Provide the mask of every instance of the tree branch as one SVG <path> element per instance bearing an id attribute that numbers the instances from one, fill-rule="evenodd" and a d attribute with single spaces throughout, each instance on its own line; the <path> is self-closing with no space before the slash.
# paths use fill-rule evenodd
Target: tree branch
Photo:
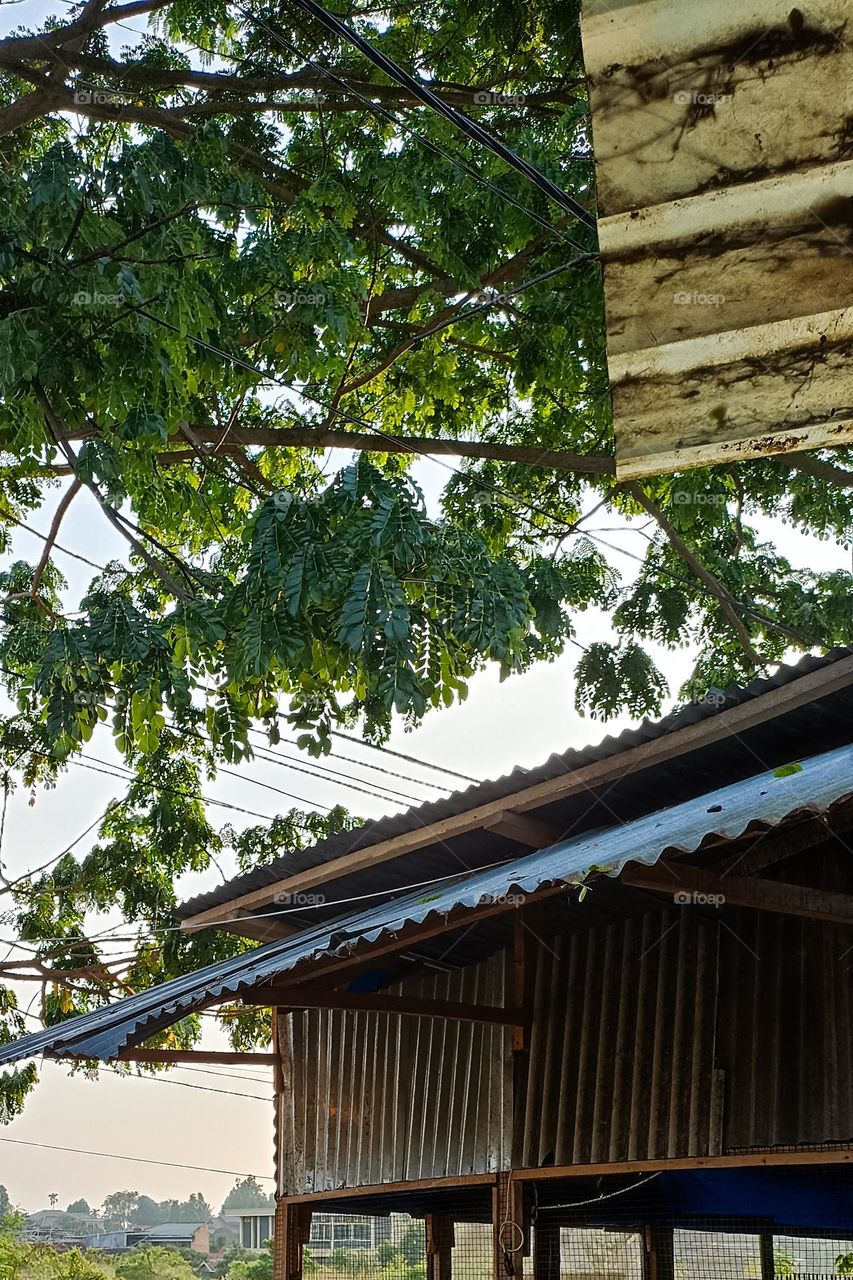
<path id="1" fill-rule="evenodd" d="M 559 471 L 598 476 L 615 475 L 615 465 L 612 458 L 603 454 L 581 454 L 531 445 L 516 445 L 490 441 L 472 441 L 420 436 L 398 436 L 309 427 L 233 427 L 227 441 L 222 442 L 219 428 L 207 426 L 192 426 L 193 444 L 216 445 L 218 453 L 251 447 L 335 449 L 339 448 L 381 453 L 420 453 L 430 456 L 456 456 L 527 464 Z M 157 460 L 166 465 L 187 461 L 196 456 L 194 450 L 160 451 Z M 96 439 L 98 433 L 90 429 L 80 428 L 69 431 L 68 440 Z M 50 474 L 64 474 L 60 469 L 52 469 Z"/>
<path id="2" fill-rule="evenodd" d="M 721 609 L 736 634 L 742 649 L 753 666 L 761 667 L 764 661 L 753 645 L 750 634 L 738 613 L 734 597 L 693 553 L 661 510 L 648 496 L 637 482 L 631 481 L 624 485 L 625 490 L 651 515 L 666 536 L 673 548 L 697 577 L 719 601 Z"/>
<path id="3" fill-rule="evenodd" d="M 853 472 L 805 454 L 799 457 L 789 457 L 788 461 L 798 470 L 826 483 L 845 488 L 853 488 Z"/>
<path id="4" fill-rule="evenodd" d="M 82 487 L 82 482 L 76 477 L 58 505 L 45 541 L 41 557 L 35 571 L 31 591 L 32 599 L 37 599 L 39 595 L 39 588 L 63 519 L 71 503 Z"/>
<path id="5" fill-rule="evenodd" d="M 187 593 L 179 583 L 131 532 L 125 527 L 125 523 L 118 513 L 107 501 L 93 480 L 83 482 L 96 499 L 109 522 L 129 543 L 173 595 L 179 599 L 187 599 Z M 70 447 L 64 426 L 54 411 L 41 384 L 37 383 L 33 387 L 49 433 L 67 460 L 73 474 L 77 473 L 78 459 Z"/>

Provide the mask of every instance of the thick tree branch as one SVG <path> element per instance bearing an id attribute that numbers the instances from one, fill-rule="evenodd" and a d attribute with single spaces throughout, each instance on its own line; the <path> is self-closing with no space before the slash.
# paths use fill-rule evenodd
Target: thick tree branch
<path id="1" fill-rule="evenodd" d="M 96 499 L 109 522 L 129 543 L 173 595 L 179 599 L 187 599 L 187 593 L 181 585 L 130 531 L 118 512 L 109 504 L 95 483 L 90 480 L 83 482 Z M 54 411 L 44 390 L 40 384 L 35 384 L 34 390 L 50 435 L 67 460 L 72 471 L 76 476 L 78 460 L 70 446 L 64 426 Z"/>
<path id="2" fill-rule="evenodd" d="M 788 461 L 798 470 L 824 482 L 840 487 L 853 488 L 853 472 L 847 470 L 825 461 L 806 455 L 798 457 L 789 457 Z"/>
<path id="3" fill-rule="evenodd" d="M 471 441 L 419 436 L 394 436 L 377 433 L 357 433 L 344 430 L 303 427 L 234 427 L 224 443 L 219 428 L 195 425 L 191 428 L 193 444 L 214 445 L 219 453 L 250 447 L 340 449 L 384 453 L 420 453 L 430 456 L 455 456 L 529 464 L 559 471 L 591 475 L 610 476 L 616 473 L 613 458 L 603 454 L 581 454 L 531 445 L 516 445 L 490 441 Z M 184 462 L 195 456 L 194 450 L 161 451 L 157 458 L 165 464 Z M 69 431 L 68 440 L 94 439 L 98 433 L 90 429 L 80 428 Z M 63 474 L 58 469 L 50 474 Z"/>
<path id="4" fill-rule="evenodd" d="M 58 536 L 62 521 L 70 505 L 82 487 L 82 482 L 76 477 L 62 498 L 58 505 L 45 541 L 41 557 L 35 571 L 31 591 L 32 598 L 36 599 L 39 595 L 39 591 L 44 573 L 49 562 L 51 552 Z"/>
<path id="5" fill-rule="evenodd" d="M 735 632 L 742 649 L 753 666 L 761 667 L 764 661 L 753 645 L 749 632 L 737 611 L 737 603 L 731 594 L 690 549 L 661 510 L 649 497 L 636 481 L 626 483 L 625 488 L 656 522 L 668 539 L 671 546 L 697 577 L 719 601 L 721 609 Z"/>

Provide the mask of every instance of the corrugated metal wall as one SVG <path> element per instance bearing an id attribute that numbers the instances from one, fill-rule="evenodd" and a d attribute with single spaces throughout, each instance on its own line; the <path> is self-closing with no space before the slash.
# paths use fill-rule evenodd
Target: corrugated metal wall
<path id="1" fill-rule="evenodd" d="M 715 1005 L 718 937 L 716 924 L 693 912 L 676 910 L 556 939 L 552 948 L 538 949 L 536 1005 L 552 1014 L 536 1020 L 532 1037 L 522 1163 L 526 1166 L 601 1162 L 715 1153 L 719 1147 L 719 1081 L 714 1072 Z"/>
<path id="2" fill-rule="evenodd" d="M 396 1181 L 497 1171 L 510 1165 L 512 1068 L 510 1031 L 504 1027 L 406 1016 L 329 1011 L 308 1011 L 281 1017 L 279 1037 L 283 1057 L 284 1087 L 279 1103 L 280 1191 L 307 1192 Z M 485 963 L 393 989 L 399 994 L 452 1001 L 501 1005 L 507 1003 L 508 963 L 500 954 Z"/>
<path id="3" fill-rule="evenodd" d="M 279 1120 L 281 1189 L 295 1192 L 497 1171 L 513 1164 L 531 1167 L 709 1155 L 754 1148 L 853 1142 L 853 930 L 766 913 L 685 906 L 547 939 L 535 948 L 534 1012 L 524 1113 L 516 1118 L 517 1150 L 512 1152 L 512 1051 L 508 1028 L 387 1015 L 313 1011 L 280 1019 L 284 1074 Z M 511 1004 L 509 956 L 498 956 L 478 966 L 398 989 L 400 993 L 467 1002 Z"/>
<path id="4" fill-rule="evenodd" d="M 732 932 L 721 949 L 721 996 L 719 1018 L 719 1059 L 726 1064 L 725 1149 L 774 1146 L 853 1142 L 853 931 L 808 920 L 739 911 L 729 920 Z"/>

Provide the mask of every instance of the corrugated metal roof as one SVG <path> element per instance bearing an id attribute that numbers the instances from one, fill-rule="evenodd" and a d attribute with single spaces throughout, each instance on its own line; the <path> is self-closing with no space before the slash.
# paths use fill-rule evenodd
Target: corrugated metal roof
<path id="1" fill-rule="evenodd" d="M 178 915 L 185 919 L 294 874 L 409 831 L 416 830 L 494 800 L 510 797 L 526 788 L 620 754 L 728 710 L 853 655 L 853 648 L 835 648 L 822 657 L 807 655 L 794 665 L 781 665 L 771 677 L 758 679 L 744 686 L 732 683 L 723 690 L 713 689 L 702 698 L 655 722 L 648 720 L 615 736 L 609 735 L 595 745 L 553 754 L 542 765 L 532 769 L 516 768 L 507 775 L 462 789 L 440 800 L 427 803 L 326 838 L 302 850 L 294 850 L 264 866 L 256 868 L 180 905 Z M 393 888 L 392 883 L 380 885 L 371 884 L 370 888 Z M 406 872 L 403 878 L 419 878 Z"/>
<path id="2" fill-rule="evenodd" d="M 794 772 L 770 771 L 609 829 L 581 835 L 503 865 L 463 876 L 368 907 L 169 982 L 148 991 L 0 1047 L 0 1064 L 41 1054 L 74 1055 L 107 1060 L 197 1010 L 291 970 L 315 957 L 346 953 L 359 944 L 368 944 L 459 908 L 469 908 L 513 894 L 529 895 L 546 886 L 577 883 L 596 868 L 614 876 L 631 860 L 653 865 L 666 851 L 694 852 L 709 837 L 736 838 L 755 825 L 770 827 L 799 811 L 823 812 L 853 791 L 853 744 L 800 761 Z"/>
<path id="3" fill-rule="evenodd" d="M 849 237 L 853 168 L 850 153 L 850 121 L 853 116 L 853 51 L 848 36 L 850 0 L 812 0 L 800 10 L 774 0 L 708 0 L 704 3 L 660 0 L 584 0 L 583 41 L 590 96 L 607 319 L 608 362 L 613 392 L 617 478 L 625 479 L 792 450 L 849 444 L 853 436 L 849 355 L 853 341 L 853 266 Z"/>

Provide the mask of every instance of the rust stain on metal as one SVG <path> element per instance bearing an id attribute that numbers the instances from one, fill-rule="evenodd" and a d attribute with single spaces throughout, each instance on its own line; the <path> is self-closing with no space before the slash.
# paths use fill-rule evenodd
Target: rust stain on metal
<path id="1" fill-rule="evenodd" d="M 848 444 L 853 440 L 853 45 L 849 38 L 850 0 L 817 0 L 798 9 L 770 0 L 685 4 L 680 0 L 585 0 L 583 38 L 590 90 L 619 479 L 799 449 Z"/>

